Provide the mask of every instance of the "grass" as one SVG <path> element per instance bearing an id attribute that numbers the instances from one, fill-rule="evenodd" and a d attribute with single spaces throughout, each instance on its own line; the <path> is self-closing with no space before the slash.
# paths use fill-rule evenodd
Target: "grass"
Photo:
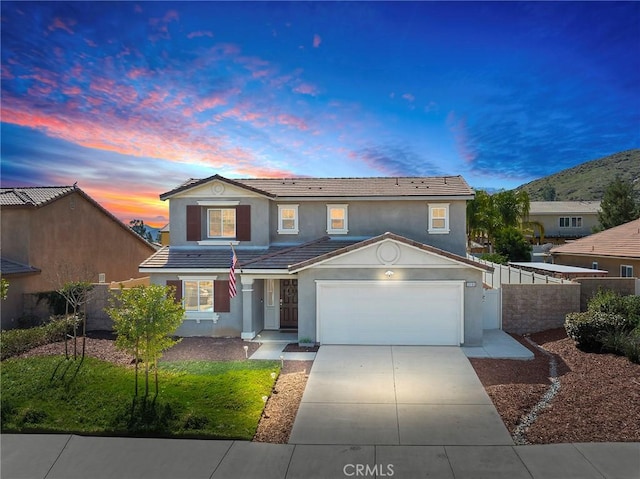
<path id="1" fill-rule="evenodd" d="M 280 363 L 276 361 L 238 361 L 224 362 L 186 361 L 159 363 L 159 394 L 157 398 L 152 395 L 145 400 L 139 396 L 134 400 L 134 370 L 88 357 L 83 360 L 66 360 L 60 356 L 44 356 L 23 359 L 10 359 L 2 362 L 1 378 L 2 382 L 1 412 L 2 432 L 59 432 L 104 435 L 147 435 L 163 437 L 199 437 L 249 440 L 253 437 L 264 407 L 263 396 L 269 396 L 275 380 L 271 373 L 279 373 Z"/>

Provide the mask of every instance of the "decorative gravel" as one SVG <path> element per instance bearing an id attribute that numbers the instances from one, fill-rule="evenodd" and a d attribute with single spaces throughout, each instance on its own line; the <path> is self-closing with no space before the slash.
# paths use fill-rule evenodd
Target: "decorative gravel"
<path id="1" fill-rule="evenodd" d="M 526 443 L 537 444 L 572 442 L 615 442 L 640 441 L 640 365 L 632 363 L 624 357 L 607 354 L 586 353 L 576 348 L 573 341 L 567 337 L 563 328 L 530 335 L 530 339 L 554 356 L 557 363 L 557 374 L 559 382 L 555 396 L 548 401 L 548 405 L 534 409 L 551 389 L 552 383 L 549 378 L 549 358 L 518 335 L 511 335 L 534 352 L 535 358 L 531 361 L 472 359 L 471 362 L 509 431 L 514 434 L 522 419 L 534 412 L 535 418 L 529 427 L 521 428 L 519 439 Z"/>

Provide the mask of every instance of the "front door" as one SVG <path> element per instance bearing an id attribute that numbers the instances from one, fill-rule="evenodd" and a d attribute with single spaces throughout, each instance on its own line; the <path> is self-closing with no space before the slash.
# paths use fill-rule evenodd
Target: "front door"
<path id="1" fill-rule="evenodd" d="M 297 329 L 298 325 L 298 283 L 297 279 L 284 279 L 280 281 L 280 328 Z"/>

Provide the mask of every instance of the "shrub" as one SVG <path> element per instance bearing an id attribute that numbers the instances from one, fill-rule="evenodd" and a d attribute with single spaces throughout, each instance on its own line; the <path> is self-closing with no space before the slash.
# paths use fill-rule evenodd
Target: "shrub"
<path id="1" fill-rule="evenodd" d="M 1 331 L 0 352 L 0 359 L 4 359 L 15 356 L 41 345 L 64 340 L 65 334 L 70 333 L 73 329 L 73 323 L 78 320 L 72 316 L 64 317 L 52 317 L 50 321 L 45 325 L 24 329 L 16 329 L 5 331 Z"/>
<path id="2" fill-rule="evenodd" d="M 498 264 L 502 264 L 504 265 L 508 264 L 508 260 L 509 261 L 507 257 L 498 253 L 483 253 L 480 257 L 480 259 Z"/>
<path id="3" fill-rule="evenodd" d="M 568 336 L 574 340 L 580 348 L 588 350 L 602 350 L 604 337 L 612 332 L 628 330 L 628 322 L 626 318 L 618 314 L 596 311 L 589 311 L 578 313 L 570 313 L 566 316 L 565 327 Z"/>

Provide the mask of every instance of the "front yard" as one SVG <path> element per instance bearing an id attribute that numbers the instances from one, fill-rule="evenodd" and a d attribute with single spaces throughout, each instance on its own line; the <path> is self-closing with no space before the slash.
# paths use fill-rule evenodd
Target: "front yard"
<path id="1" fill-rule="evenodd" d="M 34 356 L 25 358 L 14 358 L 2 362 L 2 432 L 68 432 L 107 435 L 143 435 L 185 437 L 229 438 L 249 440 L 253 438 L 264 407 L 264 397 L 270 395 L 280 369 L 280 363 L 271 361 L 228 361 L 222 362 L 200 361 L 180 361 L 159 363 L 159 394 L 154 402 L 153 390 L 146 403 L 140 398 L 133 402 L 134 380 L 134 369 L 90 357 L 80 360 L 67 360 L 62 356 Z"/>

